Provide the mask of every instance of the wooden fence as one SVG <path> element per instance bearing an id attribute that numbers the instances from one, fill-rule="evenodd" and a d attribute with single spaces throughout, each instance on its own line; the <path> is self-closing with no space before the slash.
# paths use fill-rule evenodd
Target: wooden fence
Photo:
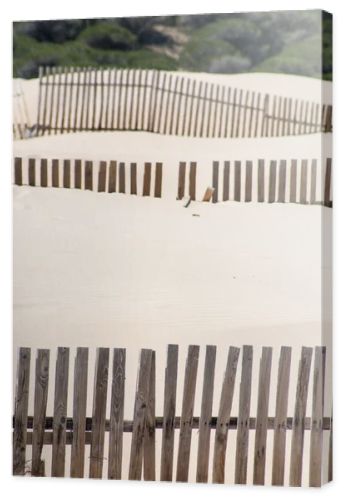
<path id="1" fill-rule="evenodd" d="M 323 433 L 332 430 L 331 419 L 324 416 L 326 347 L 302 347 L 297 376 L 291 373 L 292 347 L 280 347 L 276 386 L 271 389 L 272 347 L 263 347 L 259 364 L 258 389 L 252 388 L 253 346 L 230 347 L 219 397 L 219 409 L 217 417 L 211 414 L 215 387 L 216 346 L 206 346 L 201 399 L 200 417 L 193 416 L 200 348 L 195 345 L 189 346 L 187 354 L 180 416 L 176 416 L 176 400 L 178 369 L 178 345 L 168 345 L 162 416 L 156 417 L 156 351 L 149 349 L 141 349 L 134 404 L 133 420 L 124 420 L 124 398 L 130 394 L 130 388 L 125 389 L 126 349 L 114 348 L 110 370 L 110 348 L 98 348 L 96 354 L 95 379 L 88 382 L 88 348 L 78 346 L 74 362 L 73 417 L 67 417 L 69 366 L 69 348 L 58 347 L 56 360 L 53 417 L 46 417 L 49 377 L 50 350 L 37 349 L 34 385 L 30 380 L 31 348 L 20 348 L 19 352 L 13 424 L 13 475 L 24 475 L 28 467 L 32 476 L 50 475 L 60 477 L 65 476 L 66 446 L 71 446 L 70 477 L 85 477 L 86 445 L 90 445 L 89 478 L 101 478 L 107 463 L 107 478 L 112 479 L 124 478 L 123 433 L 131 433 L 130 457 L 127 478 L 135 480 L 187 481 L 191 455 L 192 430 L 199 429 L 196 466 L 196 482 L 225 483 L 226 454 L 233 454 L 235 459 L 234 480 L 235 484 L 246 484 L 247 478 L 248 456 L 253 456 L 253 484 L 265 484 L 265 462 L 272 460 L 272 485 L 284 485 L 286 459 L 290 461 L 289 485 L 301 486 L 304 463 L 304 440 L 310 436 L 309 469 L 309 486 L 321 486 L 324 461 Z M 238 416 L 231 416 L 236 377 L 239 370 L 239 389 Z M 288 417 L 288 396 L 290 383 L 296 383 L 296 393 L 292 416 Z M 46 470 L 42 455 L 43 444 L 51 447 L 51 470 Z M 269 417 L 269 394 L 274 388 L 277 392 L 274 417 Z M 93 408 L 91 417 L 86 417 L 87 393 L 93 386 Z M 34 386 L 34 416 L 28 416 L 28 399 Z M 256 417 L 250 415 L 251 399 L 257 393 Z M 155 445 L 158 429 L 161 435 L 161 454 L 157 456 Z M 228 448 L 228 434 L 236 431 L 236 445 Z M 175 435 L 178 440 L 176 472 L 174 477 L 174 457 Z M 290 459 L 286 452 L 287 430 L 291 435 Z M 267 444 L 268 430 L 273 431 L 273 445 L 271 450 Z M 249 445 L 249 435 L 255 431 L 254 450 Z M 106 437 L 108 441 L 108 457 L 104 457 Z M 107 405 L 109 383 L 111 387 L 109 406 Z M 312 392 L 308 390 L 312 370 Z M 210 444 L 214 436 L 214 444 L 210 458 Z M 310 417 L 307 417 L 307 405 L 311 405 Z M 27 454 L 31 445 L 31 457 Z M 332 457 L 330 448 L 326 454 Z"/>
<path id="2" fill-rule="evenodd" d="M 319 170 L 317 160 L 274 160 L 267 162 L 262 159 L 255 161 L 226 161 L 222 162 L 214 161 L 212 165 L 212 174 L 209 183 L 203 186 L 203 191 L 212 186 L 212 202 L 231 201 L 280 203 L 321 204 L 332 207 L 332 163 L 329 157 Z M 46 159 L 29 158 L 25 164 L 20 156 L 14 159 L 14 184 L 45 187 L 59 187 L 92 190 L 111 193 L 124 193 L 147 196 L 162 197 L 163 173 L 163 162 L 145 162 L 143 168 L 135 162 L 128 163 L 112 161 L 101 161 L 95 166 L 93 161 Z M 197 162 L 179 162 L 176 200 L 186 197 L 193 201 L 197 199 L 197 185 L 201 184 L 197 178 Z M 96 166 L 98 170 L 96 178 L 93 172 Z"/>
<path id="3" fill-rule="evenodd" d="M 24 93 L 21 84 L 18 80 L 14 80 L 13 97 L 13 135 L 14 139 L 23 139 L 30 136 L 31 131 L 31 125 L 30 121 Z"/>
<path id="4" fill-rule="evenodd" d="M 36 135 L 82 131 L 134 130 L 193 137 L 225 138 L 230 137 L 269 137 L 306 134 L 320 132 L 332 132 L 332 106 L 303 100 L 234 88 L 162 71 L 135 69 L 59 68 L 40 67 L 39 84 L 39 94 Z"/>

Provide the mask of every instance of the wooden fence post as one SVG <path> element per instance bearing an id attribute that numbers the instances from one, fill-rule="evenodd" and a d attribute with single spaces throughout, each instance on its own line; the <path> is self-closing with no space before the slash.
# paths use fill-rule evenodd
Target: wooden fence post
<path id="1" fill-rule="evenodd" d="M 261 160 L 258 160 L 258 202 L 264 202 L 265 200 L 265 168 L 264 163 L 265 163 L 263 159 L 259 159 Z"/>
<path id="2" fill-rule="evenodd" d="M 59 171 L 59 160 L 57 159 L 52 159 L 52 187 L 54 187 L 58 188 L 59 186 L 59 176 L 60 178 Z"/>
<path id="3" fill-rule="evenodd" d="M 297 182 L 297 160 L 292 160 L 291 163 L 291 168 L 290 187 L 290 203 L 296 203 Z"/>
<path id="4" fill-rule="evenodd" d="M 324 382 L 323 378 L 325 371 L 325 347 L 315 347 L 315 357 L 314 370 L 312 407 L 311 426 L 310 453 L 309 485 L 313 487 L 319 487 L 322 483 L 322 469 L 323 421 L 324 389 Z"/>
<path id="5" fill-rule="evenodd" d="M 71 175 L 70 168 L 70 160 L 66 160 L 66 158 L 63 163 L 63 187 L 66 188 L 70 188 L 70 173 Z"/>
<path id="6" fill-rule="evenodd" d="M 64 477 L 65 463 L 66 431 L 67 403 L 69 364 L 69 349 L 64 347 L 59 347 L 58 350 L 56 365 L 55 384 L 54 409 L 53 424 L 52 462 L 52 477 Z"/>
<path id="7" fill-rule="evenodd" d="M 124 406 L 125 378 L 126 350 L 121 348 L 113 349 L 112 389 L 111 398 L 110 422 L 109 445 L 109 452 L 108 475 L 108 479 L 121 479 L 122 471 L 123 436 Z"/>
<path id="8" fill-rule="evenodd" d="M 307 164 L 307 160 L 302 160 L 301 165 L 301 170 L 300 191 L 300 203 L 302 204 L 306 204 L 307 202 L 307 170 L 308 166 Z"/>
<path id="9" fill-rule="evenodd" d="M 48 185 L 48 174 L 47 163 L 47 159 L 42 158 L 40 162 L 40 183 L 41 187 L 47 187 Z"/>
<path id="10" fill-rule="evenodd" d="M 234 201 L 241 201 L 241 162 L 239 161 L 235 161 L 234 164 Z"/>
<path id="11" fill-rule="evenodd" d="M 189 194 L 190 198 L 194 201 L 196 198 L 196 181 L 197 163 L 195 162 L 190 162 L 189 181 Z"/>
<path id="12" fill-rule="evenodd" d="M 176 481 L 181 482 L 187 482 L 189 470 L 189 463 L 191 443 L 192 423 L 195 396 L 196 382 L 199 354 L 199 346 L 190 345 L 188 351 L 188 355 L 186 363 L 183 395 L 181 420 L 177 463 Z"/>
<path id="13" fill-rule="evenodd" d="M 160 481 L 172 481 L 173 467 L 174 439 L 176 403 L 177 376 L 178 354 L 178 345 L 169 345 L 167 352 L 167 363 L 165 373 L 165 384 L 164 399 L 163 422 L 162 444 L 161 455 L 161 468 Z"/>
<path id="14" fill-rule="evenodd" d="M 100 161 L 99 169 L 98 184 L 98 192 L 106 192 L 106 173 L 107 165 L 106 161 Z"/>
<path id="15" fill-rule="evenodd" d="M 331 184 L 332 164 L 332 160 L 331 158 L 327 158 L 326 163 L 326 167 L 324 181 L 324 205 L 330 207 L 332 206 L 332 202 L 330 196 Z"/>
<path id="16" fill-rule="evenodd" d="M 253 352 L 253 346 L 243 346 L 242 368 L 240 388 L 239 409 L 237 428 L 236 458 L 235 469 L 235 484 L 246 484 L 247 480 L 247 469 L 248 453 L 249 431 L 250 406 L 251 394 L 252 374 Z"/>
<path id="17" fill-rule="evenodd" d="M 224 483 L 225 467 L 225 460 L 227 444 L 230 416 L 234 392 L 235 380 L 240 349 L 235 347 L 229 347 L 227 364 L 223 382 L 216 426 L 213 463 L 213 475 L 212 479 L 213 483 Z"/>
<path id="18" fill-rule="evenodd" d="M 80 159 L 76 159 L 74 163 L 74 177 L 75 177 L 74 181 L 74 185 L 75 189 L 81 189 L 82 185 L 82 162 Z"/>
<path id="19" fill-rule="evenodd" d="M 130 166 L 131 181 L 130 184 L 130 194 L 132 194 L 136 195 L 137 193 L 137 164 L 135 163 L 131 163 Z"/>
<path id="20" fill-rule="evenodd" d="M 214 190 L 213 193 L 212 198 L 212 202 L 214 203 L 218 202 L 218 194 L 219 174 L 219 162 L 217 161 L 213 161 L 213 165 L 212 182 L 212 186 Z"/>
<path id="21" fill-rule="evenodd" d="M 268 203 L 273 203 L 275 202 L 276 192 L 276 183 L 277 165 L 276 161 L 271 161 L 270 164 L 270 168 L 269 189 Z"/>
<path id="22" fill-rule="evenodd" d="M 203 386 L 201 408 L 199 420 L 199 434 L 198 447 L 197 464 L 196 481 L 199 482 L 207 483 L 208 479 L 209 454 L 210 448 L 210 438 L 211 428 L 210 428 L 212 412 L 214 381 L 216 353 L 216 346 L 208 345 L 206 349 Z"/>
<path id="23" fill-rule="evenodd" d="M 149 481 L 155 481 L 155 430 L 156 426 L 155 405 L 155 379 L 156 373 L 155 364 L 155 351 L 152 351 L 150 375 L 147 410 L 144 433 L 143 446 L 143 451 L 144 455 L 143 466 L 144 480 Z"/>
<path id="24" fill-rule="evenodd" d="M 28 182 L 29 186 L 35 186 L 36 184 L 36 162 L 35 158 L 29 158 L 29 166 L 28 171 L 29 169 L 28 178 L 29 176 Z"/>
<path id="25" fill-rule="evenodd" d="M 146 161 L 144 168 L 143 188 L 143 196 L 150 196 L 151 175 L 151 163 L 147 162 Z"/>
<path id="26" fill-rule="evenodd" d="M 310 197 L 310 202 L 311 204 L 315 204 L 316 202 L 316 190 L 317 170 L 317 161 L 318 160 L 314 159 L 311 164 L 311 178 Z"/>
<path id="27" fill-rule="evenodd" d="M 14 162 L 14 184 L 20 186 L 23 184 L 22 164 L 22 158 L 18 157 L 15 157 Z"/>
<path id="28" fill-rule="evenodd" d="M 270 381 L 272 357 L 272 347 L 262 347 L 262 356 L 260 362 L 259 376 L 258 393 L 258 399 L 255 436 L 254 462 L 253 477 L 253 484 L 264 485 L 265 481 L 266 448 L 267 440 L 268 412 L 269 403 Z"/>
<path id="29" fill-rule="evenodd" d="M 303 346 L 299 368 L 297 384 L 295 409 L 294 413 L 292 437 L 290 471 L 290 486 L 301 486 L 302 476 L 302 469 L 305 423 L 308 388 L 310 373 L 312 354 L 312 348 L 304 347 Z"/>
<path id="30" fill-rule="evenodd" d="M 229 191 L 230 193 L 230 161 L 226 161 L 224 162 L 223 181 L 223 201 L 228 201 L 230 196 Z"/>
<path id="31" fill-rule="evenodd" d="M 93 162 L 91 161 L 85 161 L 85 169 L 84 184 L 85 190 L 93 190 Z"/>
<path id="32" fill-rule="evenodd" d="M 286 184 L 286 162 L 285 160 L 281 160 L 279 166 L 279 177 L 278 198 L 278 202 L 283 203 L 285 202 Z"/>
<path id="33" fill-rule="evenodd" d="M 30 371 L 30 364 L 31 352 L 30 348 L 20 348 L 18 357 L 17 366 L 16 395 L 15 396 L 14 420 L 13 441 L 13 475 L 24 475 L 25 473 L 26 447 L 27 443 L 27 428 L 28 406 L 29 391 Z"/>
<path id="34" fill-rule="evenodd" d="M 109 193 L 113 193 L 116 192 L 117 171 L 117 162 L 115 161 L 110 161 L 109 170 L 109 174 L 108 191 Z"/>
<path id="35" fill-rule="evenodd" d="M 88 372 L 88 348 L 78 347 L 75 359 L 74 376 L 73 410 L 73 431 L 71 451 L 70 473 L 70 477 L 83 478 L 84 474 L 85 444 L 86 413 Z"/>
<path id="36" fill-rule="evenodd" d="M 49 358 L 50 354 L 49 350 L 43 349 L 39 349 L 37 352 L 36 364 L 35 383 L 34 406 L 33 431 L 32 440 L 32 467 L 31 476 L 44 476 L 44 463 L 41 459 L 41 456 L 44 439 L 47 399 L 48 393 L 49 369 Z"/>
<path id="37" fill-rule="evenodd" d="M 179 166 L 178 183 L 178 190 L 177 199 L 180 200 L 184 197 L 185 187 L 186 164 L 186 162 L 179 162 Z"/>
<path id="38" fill-rule="evenodd" d="M 245 202 L 251 202 L 252 200 L 252 172 L 253 166 L 252 161 L 246 161 L 246 175 L 245 194 Z"/>
<path id="39" fill-rule="evenodd" d="M 90 454 L 90 460 L 89 477 L 100 479 L 102 478 L 104 455 L 105 424 L 106 414 L 106 405 L 108 381 L 109 357 L 109 348 L 98 348 L 97 352 L 93 401 L 92 428 Z"/>
<path id="40" fill-rule="evenodd" d="M 161 197 L 162 185 L 162 165 L 161 161 L 156 163 L 155 176 L 154 195 L 154 197 L 160 198 Z"/>
<path id="41" fill-rule="evenodd" d="M 286 445 L 287 414 L 288 404 L 288 396 L 290 375 L 291 353 L 291 347 L 282 346 L 280 356 L 278 371 L 277 386 L 275 418 L 274 423 L 274 438 L 272 464 L 272 485 L 279 486 L 283 486 L 284 482 L 285 451 Z"/>
<path id="42" fill-rule="evenodd" d="M 152 350 L 148 349 L 141 349 L 140 364 L 138 375 L 134 408 L 133 427 L 130 455 L 129 472 L 129 480 L 140 480 L 142 471 L 144 438 L 147 413 L 148 409 L 151 374 Z"/>

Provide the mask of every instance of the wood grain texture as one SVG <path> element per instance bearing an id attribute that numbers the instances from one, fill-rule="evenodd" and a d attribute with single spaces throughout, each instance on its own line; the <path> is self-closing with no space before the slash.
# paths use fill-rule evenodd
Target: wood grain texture
<path id="1" fill-rule="evenodd" d="M 122 475 L 123 432 L 124 412 L 125 378 L 126 354 L 126 350 L 122 348 L 113 349 L 112 387 L 111 398 L 109 444 L 108 477 L 110 479 L 121 479 Z"/>
<path id="2" fill-rule="evenodd" d="M 176 403 L 177 379 L 178 353 L 178 345 L 168 345 L 167 354 L 167 362 L 165 372 L 164 406 L 163 413 L 163 426 L 162 437 L 161 460 L 161 464 L 160 481 L 172 481 L 173 471 L 174 438 Z"/>
<path id="3" fill-rule="evenodd" d="M 321 487 L 322 481 L 323 427 L 324 390 L 324 381 L 323 379 L 325 371 L 325 347 L 317 346 L 315 349 L 315 356 L 313 378 L 312 416 L 311 420 L 310 454 L 309 485 L 313 487 Z"/>
<path id="4" fill-rule="evenodd" d="M 109 360 L 109 348 L 98 348 L 97 352 L 95 374 L 95 379 L 93 400 L 92 429 L 90 455 L 89 477 L 92 478 L 101 479 L 102 475 L 104 458 L 105 422 L 106 416 L 106 407 L 108 380 Z"/>
<path id="5" fill-rule="evenodd" d="M 87 396 L 88 374 L 88 348 L 78 347 L 75 359 L 74 374 L 73 410 L 73 439 L 71 449 L 70 476 L 73 477 L 80 478 L 84 477 L 85 445 L 85 432 L 86 412 Z"/>
<path id="6" fill-rule="evenodd" d="M 14 184 L 20 186 L 23 184 L 22 162 L 22 158 L 18 157 L 15 157 L 14 162 Z"/>
<path id="7" fill-rule="evenodd" d="M 191 345 L 188 349 L 188 354 L 186 363 L 182 407 L 181 425 L 180 428 L 178 453 L 176 475 L 176 481 L 183 482 L 187 482 L 188 478 L 190 453 L 191 444 L 192 424 L 195 396 L 196 382 L 199 354 L 199 346 Z"/>
<path id="8" fill-rule="evenodd" d="M 34 406 L 33 430 L 32 443 L 32 468 L 31 472 L 32 476 L 40 476 L 44 475 L 44 463 L 41 458 L 42 449 L 44 441 L 44 435 L 46 412 L 48 391 L 49 373 L 49 360 L 50 354 L 49 350 L 43 349 L 37 350 L 35 381 Z"/>
<path id="9" fill-rule="evenodd" d="M 235 347 L 229 347 L 227 364 L 224 376 L 220 399 L 218 415 L 216 425 L 215 441 L 214 446 L 213 469 L 213 477 L 212 479 L 214 483 L 224 483 L 225 475 L 225 463 L 228 433 L 230 426 L 230 416 L 233 400 L 236 374 L 240 349 Z"/>
<path id="10" fill-rule="evenodd" d="M 246 484 L 247 480 L 248 443 L 249 441 L 249 427 L 250 407 L 251 395 L 252 375 L 253 353 L 253 346 L 243 346 L 241 379 L 240 386 L 239 407 L 239 411 L 237 433 L 236 451 L 235 460 L 235 484 Z"/>
<path id="11" fill-rule="evenodd" d="M 267 442 L 267 428 L 270 388 L 270 382 L 272 358 L 272 347 L 262 347 L 262 356 L 260 362 L 259 376 L 257 409 L 256 426 L 254 456 L 253 479 L 253 484 L 260 485 L 264 485 L 265 481 L 266 450 Z"/>
<path id="12" fill-rule="evenodd" d="M 12 471 L 13 475 L 25 475 L 25 470 L 27 437 L 28 400 L 29 396 L 30 368 L 31 351 L 30 348 L 20 348 L 18 355 L 17 366 L 16 391 L 15 394 L 14 417 L 13 442 L 13 456 Z"/>
<path id="13" fill-rule="evenodd" d="M 155 406 L 156 372 L 155 351 L 152 351 L 151 364 L 147 409 L 144 433 L 144 438 L 143 445 L 144 455 L 143 468 L 144 480 L 149 481 L 155 481 L 156 477 L 155 440 L 156 433 L 155 416 Z"/>
<path id="14" fill-rule="evenodd" d="M 69 365 L 69 348 L 59 346 L 57 356 L 55 378 L 54 408 L 53 427 L 52 460 L 52 477 L 64 477 L 65 473 L 66 430 L 67 404 L 68 387 Z"/>
<path id="15" fill-rule="evenodd" d="M 284 483 L 285 459 L 286 451 L 286 433 L 288 421 L 287 417 L 289 384 L 290 378 L 291 352 L 291 347 L 282 346 L 281 349 L 278 369 L 275 418 L 274 425 L 274 440 L 273 449 L 272 472 L 272 485 L 277 486 L 282 486 Z"/>
<path id="16" fill-rule="evenodd" d="M 305 429 L 304 422 L 306 414 L 307 399 L 311 365 L 312 353 L 312 348 L 306 347 L 302 347 L 301 359 L 300 362 L 297 382 L 296 397 L 294 416 L 294 425 L 292 435 L 290 469 L 290 486 L 301 486 L 302 476 L 303 455 L 304 437 L 304 431 Z"/>
<path id="17" fill-rule="evenodd" d="M 133 424 L 129 468 L 129 480 L 141 480 L 143 460 L 143 446 L 147 413 L 151 375 L 152 350 L 148 349 L 141 349 L 140 362 L 137 383 L 137 388 L 135 398 Z"/>
<path id="18" fill-rule="evenodd" d="M 208 474 L 209 466 L 211 423 L 213 398 L 216 352 L 216 346 L 208 345 L 206 348 L 203 384 L 199 428 L 197 464 L 196 481 L 206 483 L 208 482 Z"/>

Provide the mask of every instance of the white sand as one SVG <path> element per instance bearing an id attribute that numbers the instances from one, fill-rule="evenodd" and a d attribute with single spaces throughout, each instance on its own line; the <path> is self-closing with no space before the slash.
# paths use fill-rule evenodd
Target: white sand
<path id="1" fill-rule="evenodd" d="M 216 205 L 193 203 L 186 210 L 180 202 L 130 196 L 101 194 L 62 189 L 14 187 L 14 346 L 48 347 L 54 350 L 58 345 L 127 347 L 126 417 L 131 419 L 139 349 L 145 347 L 156 348 L 158 377 L 157 390 L 157 414 L 161 415 L 166 344 L 179 342 L 180 350 L 177 415 L 181 407 L 184 367 L 187 345 L 194 343 L 201 345 L 195 415 L 199 415 L 204 346 L 211 343 L 217 345 L 217 365 L 213 414 L 217 411 L 228 345 L 253 344 L 255 348 L 253 378 L 254 390 L 251 409 L 252 417 L 256 411 L 256 393 L 260 347 L 264 345 L 275 346 L 269 414 L 274 415 L 275 381 L 277 376 L 278 346 L 293 345 L 293 357 L 289 412 L 293 414 L 296 376 L 301 345 L 319 345 L 321 341 L 321 236 L 321 214 L 331 215 L 331 210 L 315 206 L 221 203 Z M 194 481 L 197 434 L 195 430 L 193 434 L 190 480 Z M 231 451 L 228 455 L 226 481 L 233 482 L 233 459 Z M 251 482 L 254 436 L 253 430 L 250 437 L 249 478 Z M 272 433 L 269 431 L 269 451 L 266 476 L 270 482 Z M 125 440 L 124 478 L 127 470 L 130 434 Z M 232 414 L 237 415 L 238 399 L 238 377 Z M 236 432 L 230 432 L 228 450 L 235 444 Z M 49 397 L 48 415 L 52 412 L 53 385 Z M 308 452 L 310 433 L 306 433 L 305 458 Z M 71 384 L 71 379 L 68 413 L 72 415 Z M 89 415 L 91 411 L 92 383 L 88 398 Z M 92 354 L 90 366 L 90 376 L 92 381 L 94 358 Z M 159 456 L 161 434 L 157 432 L 157 448 Z M 54 352 L 50 379 L 54 380 Z M 71 374 L 74 353 L 72 349 L 70 366 Z M 303 479 L 307 485 L 307 466 Z M 288 432 L 288 455 L 290 446 L 290 432 Z"/>

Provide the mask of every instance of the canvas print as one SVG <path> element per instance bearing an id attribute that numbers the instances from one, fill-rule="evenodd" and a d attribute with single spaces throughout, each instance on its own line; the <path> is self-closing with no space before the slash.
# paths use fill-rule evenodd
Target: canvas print
<path id="1" fill-rule="evenodd" d="M 332 480 L 332 326 L 331 307 L 332 147 L 332 16 L 325 11 L 313 10 L 90 19 L 75 19 L 13 22 L 13 475 L 30 476 L 318 487 Z"/>

